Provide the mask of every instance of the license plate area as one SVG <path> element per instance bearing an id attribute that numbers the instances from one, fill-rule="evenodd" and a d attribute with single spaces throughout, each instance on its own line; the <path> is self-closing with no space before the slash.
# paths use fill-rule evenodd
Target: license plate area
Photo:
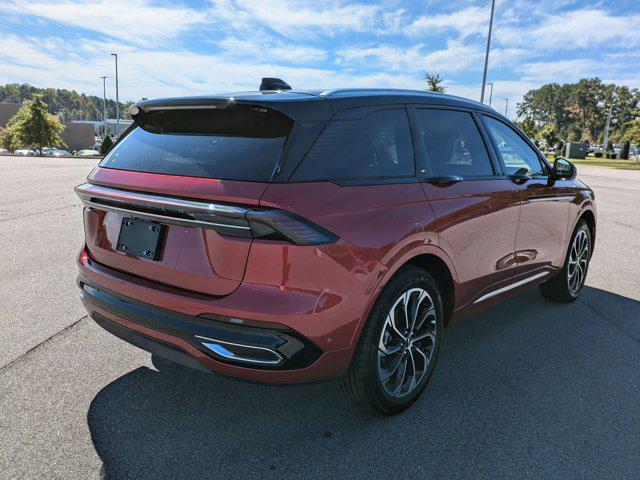
<path id="1" fill-rule="evenodd" d="M 153 260 L 158 260 L 160 256 L 160 240 L 165 226 L 154 222 L 132 218 L 123 218 L 116 248 L 117 251 L 142 258 Z"/>

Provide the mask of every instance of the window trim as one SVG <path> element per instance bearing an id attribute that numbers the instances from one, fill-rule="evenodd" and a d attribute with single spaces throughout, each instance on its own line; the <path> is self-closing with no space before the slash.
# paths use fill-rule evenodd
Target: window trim
<path id="1" fill-rule="evenodd" d="M 395 104 L 391 105 L 379 105 L 349 108 L 350 114 L 356 113 L 360 110 L 367 112 L 362 118 L 347 119 L 338 118 L 343 111 L 338 112 L 331 117 L 326 123 L 314 141 L 304 154 L 298 164 L 288 177 L 286 183 L 293 184 L 329 182 L 342 186 L 369 185 L 396 184 L 413 183 L 418 181 L 414 142 L 409 115 L 405 104 Z M 330 124 L 334 121 L 338 122 L 345 121 L 358 121 L 370 115 L 383 111 L 389 111 L 396 110 L 404 112 L 407 127 L 409 128 L 410 144 L 411 151 L 410 155 L 413 166 L 413 174 L 409 175 L 405 174 L 362 178 L 363 177 L 335 178 L 328 177 L 323 179 L 305 180 L 298 180 L 292 179 L 303 164 L 306 157 L 316 144 Z"/>
<path id="2" fill-rule="evenodd" d="M 547 179 L 551 174 L 552 168 L 547 160 L 534 143 L 516 126 L 511 122 L 491 113 L 479 112 L 479 116 L 491 118 L 503 124 L 509 128 L 532 149 L 539 161 L 545 172 L 542 174 L 537 173 L 530 176 L 533 179 Z M 494 150 L 497 158 L 500 162 L 500 166 L 504 174 L 508 176 L 506 165 L 492 135 L 491 135 L 489 127 L 484 118 L 480 119 L 484 127 Z"/>
<path id="3" fill-rule="evenodd" d="M 469 108 L 444 105 L 434 105 L 412 104 L 407 106 L 407 111 L 411 126 L 412 139 L 414 144 L 415 169 L 417 177 L 423 182 L 427 182 L 438 177 L 433 175 L 421 175 L 419 170 L 421 166 L 428 166 L 427 154 L 424 145 L 420 140 L 418 121 L 417 114 L 417 110 L 443 110 L 468 113 L 470 116 L 476 128 L 484 146 L 493 174 L 473 175 L 460 176 L 463 181 L 498 179 L 504 174 L 492 148 L 491 144 L 487 143 L 488 139 L 478 118 L 476 118 L 476 110 Z"/>

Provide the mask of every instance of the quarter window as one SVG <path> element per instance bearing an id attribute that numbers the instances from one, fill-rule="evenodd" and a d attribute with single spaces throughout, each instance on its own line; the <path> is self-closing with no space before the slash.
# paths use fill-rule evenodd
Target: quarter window
<path id="1" fill-rule="evenodd" d="M 418 141 L 422 143 L 426 159 L 426 165 L 420 165 L 420 175 L 430 177 L 446 176 L 451 175 L 466 177 L 493 175 L 493 170 L 483 141 L 475 123 L 470 113 L 461 111 L 433 109 L 415 109 L 418 133 Z"/>
<path id="2" fill-rule="evenodd" d="M 411 137 L 405 109 L 389 109 L 373 112 L 359 120 L 334 120 L 329 123 L 292 177 L 292 181 L 306 181 L 370 179 L 413 176 L 415 172 Z"/>
<path id="3" fill-rule="evenodd" d="M 500 121 L 490 117 L 484 117 L 489 131 L 504 163 L 507 175 L 521 174 L 530 175 L 545 175 L 544 168 L 536 152 L 510 127 Z"/>

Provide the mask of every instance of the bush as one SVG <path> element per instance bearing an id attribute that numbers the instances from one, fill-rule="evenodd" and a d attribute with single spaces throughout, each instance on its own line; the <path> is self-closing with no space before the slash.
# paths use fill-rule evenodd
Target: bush
<path id="1" fill-rule="evenodd" d="M 630 142 L 628 141 L 624 141 L 620 152 L 620 159 L 628 160 L 629 158 L 630 146 Z"/>
<path id="2" fill-rule="evenodd" d="M 110 136 L 108 135 L 106 136 L 105 136 L 100 147 L 100 152 L 103 156 L 104 155 L 110 150 L 113 144 L 113 142 Z"/>
<path id="3" fill-rule="evenodd" d="M 617 158 L 617 154 L 614 152 L 607 152 L 606 154 L 606 158 L 609 159 L 615 159 Z"/>
<path id="4" fill-rule="evenodd" d="M 596 150 L 594 153 L 594 157 L 599 158 L 603 157 L 603 153 L 602 150 Z"/>

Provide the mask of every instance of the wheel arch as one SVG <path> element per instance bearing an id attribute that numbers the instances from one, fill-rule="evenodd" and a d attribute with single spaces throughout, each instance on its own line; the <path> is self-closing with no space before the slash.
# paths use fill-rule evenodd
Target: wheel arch
<path id="1" fill-rule="evenodd" d="M 411 265 L 424 269 L 432 275 L 444 293 L 443 298 L 445 312 L 444 327 L 448 324 L 454 310 L 458 287 L 458 277 L 453 263 L 449 256 L 441 249 L 433 245 L 429 245 L 414 249 L 396 260 L 380 277 L 371 296 L 364 315 L 354 333 L 351 344 L 357 343 L 363 328 L 375 303 L 386 286 L 403 267 Z"/>

